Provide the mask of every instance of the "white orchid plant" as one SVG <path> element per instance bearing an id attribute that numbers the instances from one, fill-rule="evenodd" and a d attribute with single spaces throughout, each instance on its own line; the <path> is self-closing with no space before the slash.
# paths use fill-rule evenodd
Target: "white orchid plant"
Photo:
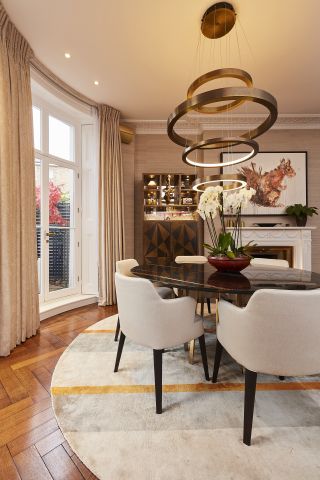
<path id="1" fill-rule="evenodd" d="M 212 243 L 211 245 L 205 243 L 204 246 L 209 252 L 211 256 L 226 256 L 231 259 L 242 256 L 248 256 L 248 249 L 252 242 L 242 246 L 241 225 L 241 213 L 243 208 L 247 206 L 255 192 L 254 188 L 243 188 L 229 193 L 220 186 L 208 187 L 201 196 L 197 211 L 203 220 L 207 223 L 208 229 Z M 225 215 L 231 215 L 233 218 L 233 229 L 230 233 L 226 231 L 226 226 Z M 221 222 L 221 233 L 217 233 L 214 220 L 218 214 Z"/>

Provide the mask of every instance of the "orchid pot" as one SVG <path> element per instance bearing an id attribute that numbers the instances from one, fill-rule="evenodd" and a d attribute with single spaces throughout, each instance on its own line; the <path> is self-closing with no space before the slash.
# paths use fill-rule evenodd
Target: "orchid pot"
<path id="1" fill-rule="evenodd" d="M 254 189 L 243 188 L 232 192 L 224 191 L 221 186 L 207 188 L 201 196 L 197 211 L 206 223 L 212 244 L 205 243 L 204 246 L 209 253 L 208 260 L 211 265 L 221 272 L 239 272 L 249 265 L 251 258 L 249 254 L 250 247 L 255 246 L 250 242 L 244 246 L 242 243 L 242 232 L 241 227 L 243 224 L 241 217 L 242 210 L 248 203 L 255 193 Z M 226 215 L 233 217 L 232 226 L 232 230 L 226 231 Z M 222 230 L 218 233 L 216 228 L 215 219 L 218 215 Z"/>
<path id="2" fill-rule="evenodd" d="M 225 256 L 216 257 L 208 256 L 208 262 L 213 266 L 220 272 L 239 272 L 250 265 L 251 257 L 246 255 L 242 255 L 244 256 L 236 257 L 232 259 Z"/>

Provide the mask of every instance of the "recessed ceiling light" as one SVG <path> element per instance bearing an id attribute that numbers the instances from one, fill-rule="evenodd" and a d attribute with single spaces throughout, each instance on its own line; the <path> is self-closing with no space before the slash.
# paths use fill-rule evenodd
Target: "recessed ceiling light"
<path id="1" fill-rule="evenodd" d="M 71 54 L 67 52 L 64 54 L 65 58 L 69 59 L 70 57 L 71 59 Z"/>
<path id="2" fill-rule="evenodd" d="M 94 85 L 99 85 L 99 81 L 95 80 L 97 81 L 94 81 Z"/>

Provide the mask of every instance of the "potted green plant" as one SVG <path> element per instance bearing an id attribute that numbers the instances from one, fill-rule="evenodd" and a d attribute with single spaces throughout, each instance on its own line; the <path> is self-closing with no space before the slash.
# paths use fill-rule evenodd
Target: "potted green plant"
<path id="1" fill-rule="evenodd" d="M 198 212 L 207 225 L 212 244 L 205 243 L 204 247 L 209 251 L 208 262 L 220 271 L 233 272 L 240 271 L 249 265 L 251 258 L 248 252 L 249 247 L 252 241 L 245 245 L 242 244 L 241 226 L 241 211 L 255 193 L 254 189 L 243 188 L 237 191 L 232 192 L 224 191 L 221 186 L 207 188 L 200 198 L 198 208 Z M 225 215 L 233 215 L 233 226 L 231 231 L 226 231 L 226 222 Z M 215 219 L 218 214 L 220 218 L 221 230 L 218 235 L 216 230 Z"/>
<path id="2" fill-rule="evenodd" d="M 299 204 L 295 204 L 287 207 L 285 211 L 287 215 L 294 217 L 296 221 L 297 226 L 305 226 L 307 222 L 307 218 L 308 216 L 312 217 L 314 214 L 318 215 L 318 211 L 317 213 L 318 208 L 316 207 L 309 207 L 305 205 Z"/>

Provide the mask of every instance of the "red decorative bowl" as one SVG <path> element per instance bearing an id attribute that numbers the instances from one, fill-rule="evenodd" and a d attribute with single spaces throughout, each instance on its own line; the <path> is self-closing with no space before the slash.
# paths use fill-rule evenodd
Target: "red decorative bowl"
<path id="1" fill-rule="evenodd" d="M 208 260 L 211 265 L 215 267 L 218 271 L 223 272 L 239 272 L 247 267 L 250 263 L 251 258 L 247 256 L 237 257 L 233 259 L 226 257 L 214 257 L 208 256 Z"/>

